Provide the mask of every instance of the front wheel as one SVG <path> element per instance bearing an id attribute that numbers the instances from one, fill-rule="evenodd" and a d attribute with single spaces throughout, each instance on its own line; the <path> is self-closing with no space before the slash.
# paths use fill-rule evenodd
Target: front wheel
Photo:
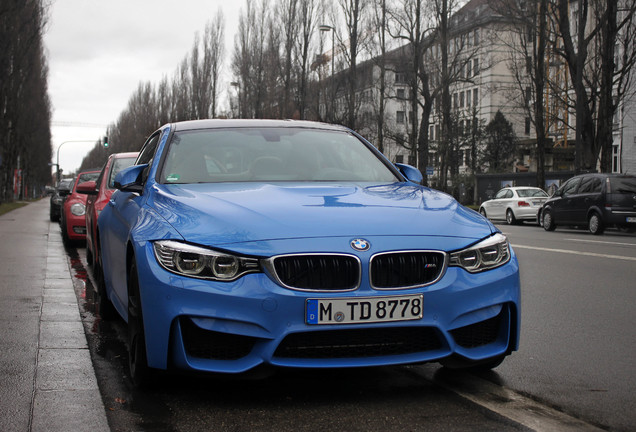
<path id="1" fill-rule="evenodd" d="M 142 306 L 136 265 L 134 260 L 130 268 L 128 294 L 128 334 L 129 368 L 130 378 L 133 384 L 137 387 L 143 387 L 149 384 L 151 377 L 151 371 L 148 366 L 145 339 L 145 334 L 143 320 Z"/>
<path id="2" fill-rule="evenodd" d="M 588 224 L 588 228 L 590 232 L 591 233 L 595 235 L 599 235 L 603 233 L 604 231 L 604 225 L 602 220 L 598 213 L 594 213 L 589 217 Z"/>
<path id="3" fill-rule="evenodd" d="M 543 212 L 542 218 L 543 226 L 546 231 L 554 231 L 556 227 L 551 212 L 547 210 Z"/>

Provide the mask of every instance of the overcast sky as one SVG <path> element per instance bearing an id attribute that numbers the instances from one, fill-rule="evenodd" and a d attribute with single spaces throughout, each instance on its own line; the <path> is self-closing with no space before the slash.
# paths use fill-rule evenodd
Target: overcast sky
<path id="1" fill-rule="evenodd" d="M 172 76 L 179 63 L 188 53 L 192 46 L 196 32 L 203 34 L 206 23 L 212 19 L 221 7 L 225 18 L 226 52 L 225 68 L 229 68 L 229 59 L 233 48 L 234 32 L 237 27 L 239 10 L 243 5 L 242 0 L 53 0 L 47 29 L 44 38 L 48 53 L 49 67 L 49 93 L 53 107 L 53 163 L 56 159 L 58 147 L 65 141 L 88 140 L 82 143 L 66 143 L 59 150 L 59 166 L 67 173 L 77 169 L 85 155 L 105 132 L 107 125 L 115 121 L 126 107 L 128 100 L 141 80 L 156 83 L 164 76 Z"/>

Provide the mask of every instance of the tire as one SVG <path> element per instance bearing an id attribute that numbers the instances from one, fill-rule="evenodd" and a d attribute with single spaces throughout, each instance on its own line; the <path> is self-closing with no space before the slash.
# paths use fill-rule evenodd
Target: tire
<path id="1" fill-rule="evenodd" d="M 518 222 L 517 221 L 512 210 L 510 209 L 509 208 L 506 212 L 506 221 L 508 225 L 514 225 Z"/>
<path id="2" fill-rule="evenodd" d="M 90 247 L 89 246 L 87 241 L 86 250 L 86 258 L 88 266 L 95 268 L 95 264 L 93 254 Z"/>
<path id="3" fill-rule="evenodd" d="M 129 271 L 128 296 L 128 352 L 129 375 L 132 382 L 135 387 L 144 387 L 148 386 L 151 380 L 151 371 L 148 366 L 145 339 L 145 334 L 143 320 L 143 315 L 138 278 L 136 264 L 133 260 Z"/>
<path id="4" fill-rule="evenodd" d="M 543 212 L 542 217 L 542 222 L 543 228 L 547 231 L 554 231 L 556 228 L 551 212 L 551 211 L 547 210 Z"/>
<path id="5" fill-rule="evenodd" d="M 588 231 L 594 235 L 599 235 L 603 233 L 605 228 L 604 224 L 601 217 L 598 213 L 594 212 L 590 216 L 588 220 Z"/>
<path id="6" fill-rule="evenodd" d="M 97 284 L 98 304 L 99 314 L 102 320 L 107 321 L 114 319 L 117 313 L 113 305 L 107 295 L 101 258 L 98 263 L 93 267 L 94 275 Z"/>
<path id="7" fill-rule="evenodd" d="M 61 218 L 60 221 L 61 230 L 63 243 L 64 245 L 69 246 L 71 242 L 71 241 L 68 235 L 66 222 L 64 218 Z"/>
<path id="8" fill-rule="evenodd" d="M 487 215 L 485 210 L 482 206 L 482 209 L 481 207 L 479 211 L 480 213 L 480 214 L 486 218 L 487 218 Z"/>

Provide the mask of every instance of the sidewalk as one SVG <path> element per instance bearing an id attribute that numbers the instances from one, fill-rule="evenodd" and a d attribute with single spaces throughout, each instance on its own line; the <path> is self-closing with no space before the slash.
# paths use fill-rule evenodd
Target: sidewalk
<path id="1" fill-rule="evenodd" d="M 91 360 L 58 224 L 49 222 L 49 200 L 44 199 L 0 216 L 0 329 L 0 431 L 109 431 L 106 415 Z"/>

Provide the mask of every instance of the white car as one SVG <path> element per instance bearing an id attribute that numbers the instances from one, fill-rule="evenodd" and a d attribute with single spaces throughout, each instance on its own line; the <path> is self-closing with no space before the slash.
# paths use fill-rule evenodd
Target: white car
<path id="1" fill-rule="evenodd" d="M 518 187 L 506 187 L 497 192 L 494 198 L 483 202 L 480 207 L 480 213 L 484 216 L 492 220 L 504 220 L 511 225 L 519 222 L 526 221 L 538 222 L 537 215 L 543 204 L 548 198 L 548 194 L 543 190 L 537 187 L 522 186 Z"/>

